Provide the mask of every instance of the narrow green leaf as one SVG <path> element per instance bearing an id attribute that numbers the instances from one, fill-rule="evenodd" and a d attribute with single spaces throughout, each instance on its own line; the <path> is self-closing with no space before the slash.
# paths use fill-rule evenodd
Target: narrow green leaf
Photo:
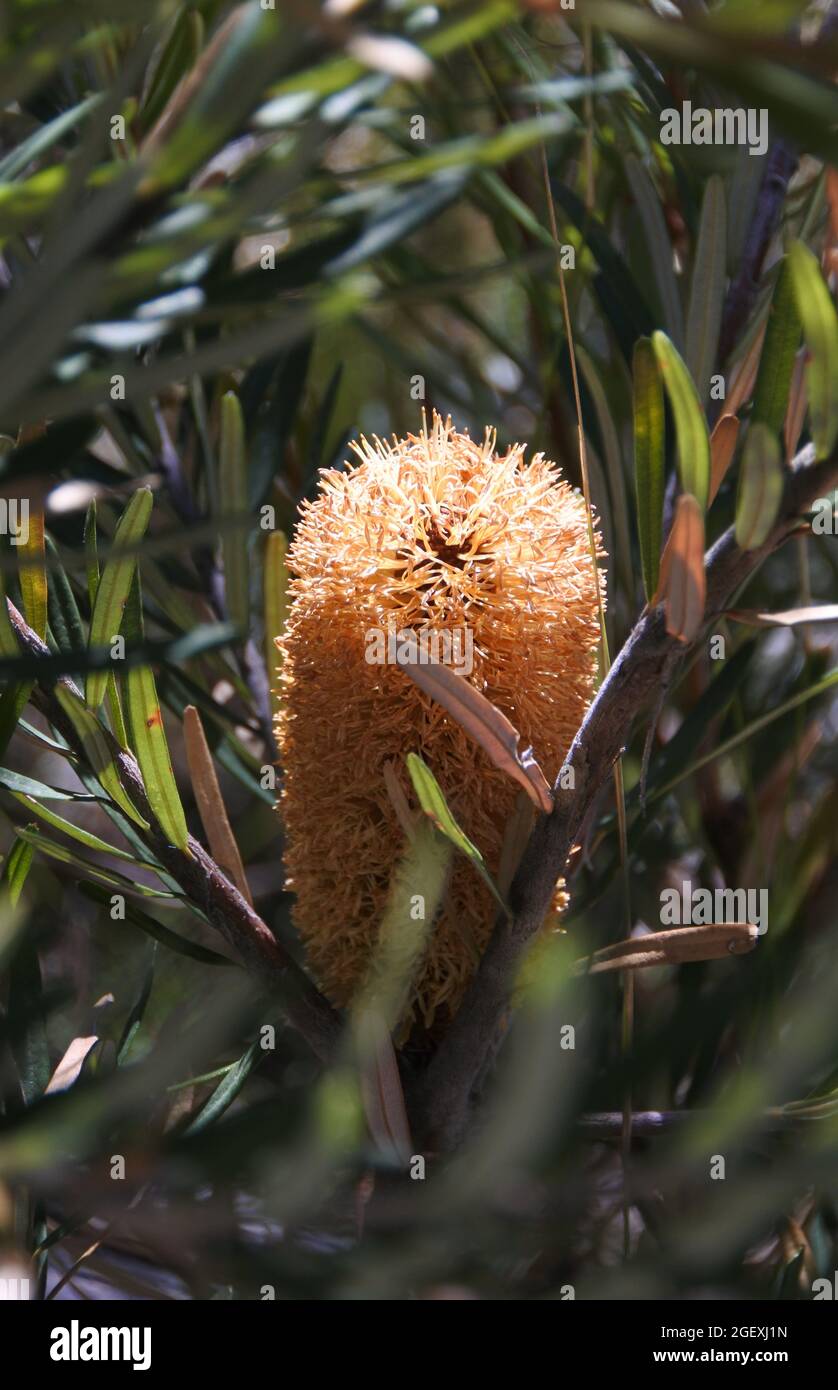
<path id="1" fill-rule="evenodd" d="M 11 795 L 31 813 L 51 826 L 93 850 L 126 860 L 152 870 L 156 870 L 156 866 L 148 862 L 138 860 L 134 854 L 118 848 L 40 804 L 25 792 L 14 790 Z"/>
<path id="2" fill-rule="evenodd" d="M 735 522 L 736 543 L 744 550 L 756 549 L 766 540 L 778 515 L 784 487 L 784 473 L 779 438 L 768 426 L 760 421 L 750 425 L 741 463 Z"/>
<path id="3" fill-rule="evenodd" d="M 403 1017 L 413 984 L 439 911 L 444 901 L 454 850 L 451 840 L 439 832 L 429 818 L 420 817 L 414 834 L 409 838 L 392 874 L 386 904 L 379 928 L 376 946 L 363 987 L 352 1002 L 353 1034 L 363 1056 L 364 1019 L 373 1014 L 389 1029 L 395 1028 Z M 418 918 L 414 909 L 417 895 L 423 900 L 423 913 Z M 475 944 L 468 940 L 476 964 L 479 957 Z"/>
<path id="4" fill-rule="evenodd" d="M 645 168 L 635 156 L 629 155 L 625 162 L 625 169 L 643 226 L 651 273 L 657 286 L 663 317 L 671 340 L 681 346 L 684 341 L 684 323 L 678 284 L 675 276 L 673 248 L 661 208 L 661 201 Z"/>
<path id="5" fill-rule="evenodd" d="M 110 646 L 113 638 L 120 633 L 125 608 L 137 564 L 137 555 L 134 549 L 128 554 L 118 554 L 120 548 L 135 547 L 146 531 L 153 503 L 152 492 L 147 488 L 142 488 L 135 493 L 121 517 L 114 536 L 115 553 L 111 555 L 97 586 L 90 627 L 89 642 L 90 649 Z M 93 709 L 98 709 L 104 698 L 108 681 L 108 671 L 95 671 L 88 674 L 85 691 L 87 704 Z"/>
<path id="6" fill-rule="evenodd" d="M 155 889 L 113 871 L 103 869 L 80 856 L 77 851 L 61 844 L 44 835 L 33 826 L 16 827 L 16 832 L 20 838 L 35 849 L 49 857 L 74 869 L 79 875 L 110 886 L 123 893 L 137 894 L 150 897 L 171 900 L 175 895 L 169 892 Z"/>
<path id="7" fill-rule="evenodd" d="M 189 855 L 188 830 L 171 763 L 154 676 L 148 664 L 131 667 L 121 678 L 124 702 L 131 738 L 131 743 L 142 773 L 149 803 L 168 841 Z M 128 641 L 143 640 L 142 611 L 139 571 L 135 570 L 133 582 L 124 614 L 125 634 Z"/>
<path id="8" fill-rule="evenodd" d="M 602 445 L 613 521 L 617 539 L 616 562 L 627 592 L 631 592 L 634 583 L 629 522 L 629 508 L 627 499 L 621 445 L 614 410 L 604 383 L 601 367 L 581 344 L 576 342 L 576 355 L 594 404 Z"/>
<path id="9" fill-rule="evenodd" d="M 639 539 L 646 600 L 651 601 L 657 590 L 662 536 L 665 458 L 665 421 L 663 388 L 656 355 L 649 338 L 641 338 L 636 344 L 633 358 L 634 438 L 635 485 Z"/>
<path id="10" fill-rule="evenodd" d="M 727 218 L 723 180 L 714 174 L 708 181 L 704 198 L 693 270 L 686 332 L 686 360 L 696 385 L 700 402 L 708 399 L 710 380 L 716 361 L 725 289 L 727 247 Z"/>
<path id="11" fill-rule="evenodd" d="M 197 10 L 180 8 L 172 24 L 167 38 L 161 45 L 158 53 L 150 66 L 150 74 L 139 114 L 143 129 L 148 130 L 160 116 L 166 103 L 180 81 L 192 68 L 203 46 L 204 28 L 203 16 Z"/>
<path id="12" fill-rule="evenodd" d="M 43 1094 L 48 1083 L 51 1071 L 48 1046 L 41 970 L 37 945 L 27 931 L 19 941 L 10 961 L 7 1013 L 5 1025 L 10 1041 L 10 1049 L 16 1065 L 24 1105 L 29 1106 Z"/>
<path id="13" fill-rule="evenodd" d="M 222 539 L 222 551 L 227 611 L 231 620 L 242 634 L 247 634 L 249 615 L 248 535 L 240 523 L 248 509 L 248 488 L 247 455 L 243 413 L 238 397 L 230 390 L 221 399 L 221 431 L 219 455 L 220 487 L 220 510 L 224 521 L 239 523 L 225 526 Z"/>
<path id="14" fill-rule="evenodd" d="M 795 288 L 789 260 L 785 258 L 781 264 L 768 316 L 766 332 L 755 390 L 752 421 L 764 423 L 774 435 L 780 435 L 785 422 L 796 355 L 800 340 L 801 326 L 796 304 Z"/>
<path id="15" fill-rule="evenodd" d="M 33 511 L 30 516 L 26 538 L 20 547 L 19 556 L 19 576 L 24 615 L 28 624 L 38 636 L 44 639 L 46 635 L 48 610 L 48 587 L 45 560 L 45 536 L 43 511 Z"/>
<path id="16" fill-rule="evenodd" d="M 470 861 L 504 912 L 509 916 L 509 910 L 491 876 L 480 851 L 463 832 L 452 815 L 439 785 L 430 769 L 420 756 L 410 752 L 407 756 L 407 768 L 422 809 L 441 833 Z"/>
<path id="17" fill-rule="evenodd" d="M 59 559 L 57 548 L 51 537 L 46 535 L 46 548 L 50 561 L 50 581 L 48 597 L 48 612 L 50 625 L 59 647 L 83 653 L 86 646 L 84 631 L 77 603 L 66 573 Z"/>
<path id="18" fill-rule="evenodd" d="M 810 357 L 807 376 L 812 437 L 819 460 L 828 457 L 834 447 L 838 431 L 838 314 L 816 258 L 802 242 L 796 242 L 789 248 L 788 259 L 798 311 Z"/>
<path id="19" fill-rule="evenodd" d="M 186 1135 L 194 1135 L 199 1133 L 221 1117 L 241 1092 L 249 1076 L 264 1054 L 258 1038 L 250 1046 L 232 1070 L 224 1076 L 197 1116 L 193 1119 L 185 1131 Z"/>
<path id="20" fill-rule="evenodd" d="M 150 825 L 137 810 L 124 790 L 119 776 L 117 760 L 117 750 L 109 744 L 108 736 L 95 715 L 76 694 L 65 685 L 59 684 L 55 689 L 56 697 L 81 742 L 85 756 L 98 781 L 111 798 L 133 822 L 146 831 Z"/>
<path id="21" fill-rule="evenodd" d="M 31 797 L 68 801 L 98 801 L 97 797 L 88 792 L 69 791 L 53 787 L 34 779 L 0 766 L 0 785 L 13 792 L 18 792 Z"/>
<path id="22" fill-rule="evenodd" d="M 125 921 L 175 953 L 206 965 L 239 968 L 237 962 L 175 932 L 152 917 L 133 902 L 125 901 Z M 82 883 L 78 886 L 83 896 L 103 906 L 109 907 L 111 896 L 105 889 L 93 883 Z"/>
<path id="23" fill-rule="evenodd" d="M 706 510 L 709 492 L 710 474 L 710 443 L 707 422 L 692 378 L 675 346 L 661 330 L 652 335 L 652 343 L 673 413 L 676 431 L 679 475 L 683 490 L 694 495 L 702 510 Z"/>
<path id="24" fill-rule="evenodd" d="M 150 946 L 149 962 L 141 984 L 139 993 L 132 1006 L 123 1028 L 117 1047 L 117 1065 L 122 1065 L 127 1061 L 134 1040 L 140 1028 L 152 990 L 157 954 L 157 942 Z"/>
<path id="25" fill-rule="evenodd" d="M 84 536 L 84 544 L 88 595 L 92 613 L 94 608 L 100 577 L 97 538 L 97 510 L 95 497 L 90 503 L 85 517 Z M 128 739 L 117 684 L 113 671 L 108 671 L 107 677 L 106 695 L 112 730 L 122 748 L 128 749 Z"/>
<path id="26" fill-rule="evenodd" d="M 4 753 L 8 744 L 19 725 L 21 714 L 27 703 L 33 687 L 33 681 L 26 681 L 10 684 L 0 693 L 0 756 Z M 17 659 L 20 655 L 20 647 L 9 617 L 4 578 L 0 569 L 0 658 Z"/>
<path id="27" fill-rule="evenodd" d="M 85 118 L 103 99 L 103 93 L 95 93 L 40 127 L 31 135 L 13 148 L 0 162 L 0 184 L 14 180 L 29 164 L 44 154 Z"/>
<path id="28" fill-rule="evenodd" d="M 281 667 L 281 656 L 276 646 L 276 638 L 283 634 L 288 612 L 288 572 L 286 563 L 287 539 L 282 531 L 268 532 L 265 547 L 263 585 L 264 589 L 264 623 L 266 654 L 266 664 L 271 690 L 273 713 L 278 714 L 280 702 L 279 674 Z"/>
<path id="29" fill-rule="evenodd" d="M 24 841 L 18 838 L 14 842 L 6 858 L 3 870 L 2 881 L 9 891 L 9 899 L 13 907 L 17 906 L 32 862 L 34 852 L 31 846 Z"/>

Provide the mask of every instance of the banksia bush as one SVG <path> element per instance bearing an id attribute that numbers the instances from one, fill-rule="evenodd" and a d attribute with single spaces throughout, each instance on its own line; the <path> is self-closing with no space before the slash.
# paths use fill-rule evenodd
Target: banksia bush
<path id="1" fill-rule="evenodd" d="M 395 664 L 374 661 L 373 638 L 399 632 L 457 631 L 473 652 L 473 669 L 467 678 L 510 718 L 552 782 L 592 696 L 599 636 L 598 601 L 585 502 L 540 453 L 528 463 L 521 444 L 499 453 L 491 430 L 479 444 L 435 415 L 431 428 L 392 442 L 361 439 L 354 468 L 324 472 L 316 501 L 305 504 L 289 555 L 292 605 L 282 640 L 282 707 L 277 730 L 285 783 L 281 803 L 287 835 L 287 886 L 296 892 L 295 918 L 315 973 L 336 1003 L 349 1003 L 370 962 L 403 834 L 385 782 L 386 763 L 401 771 L 407 753 L 419 751 L 432 769 L 458 822 L 496 873 L 517 789 L 453 719 Z M 429 1027 L 440 1012 L 454 1012 L 492 927 L 495 908 L 490 892 L 465 860 L 456 862 L 442 914 L 433 930 L 415 996 L 415 1010 Z"/>

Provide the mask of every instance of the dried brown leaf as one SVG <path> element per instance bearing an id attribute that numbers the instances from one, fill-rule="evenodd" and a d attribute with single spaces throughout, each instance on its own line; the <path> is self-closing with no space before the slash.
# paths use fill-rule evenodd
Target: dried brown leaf
<path id="1" fill-rule="evenodd" d="M 185 749 L 197 805 L 211 853 L 228 878 L 233 882 L 247 902 L 252 906 L 252 899 L 240 853 L 230 825 L 198 710 L 190 705 L 185 708 L 183 722 Z"/>

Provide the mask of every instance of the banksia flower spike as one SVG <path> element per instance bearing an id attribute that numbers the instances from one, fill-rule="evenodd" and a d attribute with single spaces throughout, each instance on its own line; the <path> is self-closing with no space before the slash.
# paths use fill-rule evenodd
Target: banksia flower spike
<path id="1" fill-rule="evenodd" d="M 433 772 L 457 820 L 496 875 L 507 824 L 519 791 L 447 713 L 392 662 L 370 661 L 372 635 L 460 633 L 460 648 L 473 656 L 469 680 L 512 721 L 553 782 L 592 697 L 599 637 L 598 601 L 584 501 L 540 454 L 526 464 L 522 445 L 497 455 L 493 431 L 479 445 L 435 415 L 431 429 L 387 444 L 375 438 L 353 446 L 359 462 L 346 471 L 324 471 L 317 500 L 305 504 L 289 554 L 291 606 L 282 639 L 281 706 L 277 728 L 284 783 L 281 805 L 285 823 L 287 882 L 297 895 L 294 916 L 315 974 L 337 1005 L 348 1004 L 366 975 L 404 837 L 384 776 L 390 762 L 410 791 L 404 768 L 407 753 L 419 752 Z M 441 918 L 433 927 L 412 1010 L 427 1025 L 455 1011 L 491 930 L 497 905 L 467 860 L 456 858 Z"/>

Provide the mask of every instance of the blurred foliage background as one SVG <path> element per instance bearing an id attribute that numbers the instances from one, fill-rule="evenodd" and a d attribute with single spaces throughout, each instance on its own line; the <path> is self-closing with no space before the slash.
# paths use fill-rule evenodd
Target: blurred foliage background
<path id="1" fill-rule="evenodd" d="M 371 1123 L 351 1058 L 324 1067 L 284 1018 L 282 998 L 239 968 L 201 891 L 183 886 L 160 844 L 184 845 L 187 827 L 251 894 L 255 911 L 295 959 L 273 772 L 272 639 L 282 621 L 283 541 L 323 467 L 342 466 L 351 437 L 415 430 L 434 408 L 480 438 L 486 425 L 551 457 L 581 486 L 571 361 L 555 241 L 562 246 L 592 493 L 608 554 L 608 646 L 617 653 L 646 602 L 636 500 L 634 383 L 636 342 L 662 331 L 691 372 L 705 434 L 725 412 L 739 415 L 741 442 L 706 519 L 709 543 L 735 521 L 747 421 L 771 418 L 787 463 L 814 435 L 834 381 L 834 328 L 778 301 L 782 250 L 796 241 L 813 251 L 830 286 L 837 238 L 838 28 L 827 5 L 788 0 L 576 0 L 307 3 L 7 0 L 0 25 L 0 499 L 29 503 L 29 541 L 2 543 L 4 588 L 43 648 L 0 620 L 0 815 L 3 840 L 0 1230 L 4 1267 L 29 1269 L 41 1295 L 143 1298 L 801 1298 L 838 1267 L 838 1069 L 834 626 L 721 622 L 725 660 L 703 645 L 626 737 L 624 855 L 612 787 L 604 788 L 572 866 L 567 931 L 539 958 L 472 1133 L 454 1156 L 429 1155 L 423 1179 Z M 753 955 L 640 971 L 628 1040 L 617 975 L 579 977 L 574 961 L 637 930 L 660 928 L 660 890 L 684 883 L 768 889 L 770 928 Z M 765 563 L 741 603 L 751 612 L 799 611 L 835 596 L 835 537 L 809 528 Z M 769 148 L 661 144 L 661 111 L 682 104 L 768 110 Z M 137 754 L 159 839 L 116 773 L 119 744 Z M 621 1111 L 660 1115 L 621 1153 Z M 772 340 L 769 382 L 758 360 L 773 303 L 785 347 Z M 58 706 L 49 688 L 60 673 L 86 692 Z M 673 478 L 677 451 L 671 416 L 662 461 Z M 107 653 L 116 613 L 128 655 Z M 244 870 L 222 858 L 232 825 Z M 646 797 L 639 788 L 646 737 L 652 738 Z"/>

